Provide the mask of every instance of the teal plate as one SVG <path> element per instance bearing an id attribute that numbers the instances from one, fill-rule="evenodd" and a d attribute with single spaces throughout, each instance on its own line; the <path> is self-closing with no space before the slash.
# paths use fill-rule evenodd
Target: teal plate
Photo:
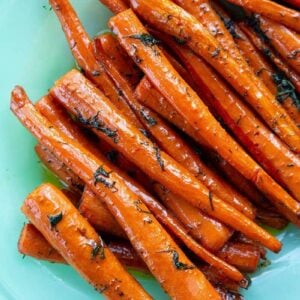
<path id="1" fill-rule="evenodd" d="M 35 142 L 28 132 L 23 128 L 9 110 L 9 104 L 10 92 L 15 84 L 23 85 L 31 98 L 35 100 L 45 94 L 54 81 L 75 65 L 74 63 L 59 24 L 53 12 L 49 10 L 48 2 L 43 0 L 17 1 L 13 0 L 0 0 L 0 65 L 1 69 L 0 84 L 0 177 L 1 204 L 0 209 L 0 299 L 34 300 L 47 299 L 63 300 L 67 299 L 78 300 L 97 299 L 101 298 L 77 273 L 68 266 L 56 265 L 45 262 L 40 262 L 28 257 L 23 258 L 17 251 L 17 243 L 19 234 L 25 220 L 19 209 L 23 200 L 30 191 L 45 181 L 56 181 L 43 168 L 34 153 L 33 149 Z M 252 277 L 253 281 L 251 288 L 244 293 L 247 299 L 279 300 L 284 299 L 293 300 L 300 299 L 300 230 L 296 231 L 293 225 L 283 232 L 277 233 L 278 237 L 284 244 L 282 252 L 278 255 L 268 254 L 269 258 L 272 262 L 270 266 L 265 267 Z M 93 35 L 106 27 L 106 23 L 109 13 L 97 0 L 89 0 L 81 1 L 77 0 L 73 3 L 89 33 Z M 138 279 L 155 298 L 161 300 L 168 298 L 152 277 L 142 274 L 135 274 Z"/>

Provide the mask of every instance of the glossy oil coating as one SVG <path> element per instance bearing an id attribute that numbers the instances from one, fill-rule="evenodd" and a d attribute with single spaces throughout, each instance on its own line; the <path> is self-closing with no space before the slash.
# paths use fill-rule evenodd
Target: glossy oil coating
<path id="1" fill-rule="evenodd" d="M 101 293 L 102 293 L 109 299 L 135 299 L 139 300 L 151 298 L 142 288 L 136 280 L 128 273 L 125 270 L 109 249 L 105 247 L 101 238 L 64 195 L 61 191 L 49 184 L 44 184 L 39 187 L 30 194 L 26 199 L 22 207 L 22 211 L 51 244 L 63 257 L 72 266 L 91 284 Z M 60 215 L 60 219 L 56 221 L 54 226 L 49 217 Z"/>

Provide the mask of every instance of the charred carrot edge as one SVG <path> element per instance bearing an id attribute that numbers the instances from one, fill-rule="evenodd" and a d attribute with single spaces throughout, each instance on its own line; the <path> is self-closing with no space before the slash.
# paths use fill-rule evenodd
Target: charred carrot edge
<path id="1" fill-rule="evenodd" d="M 38 140 L 40 140 L 64 162 L 78 175 L 85 181 L 98 196 L 104 196 L 105 202 L 114 216 L 125 231 L 128 237 L 137 251 L 143 259 L 152 273 L 158 280 L 171 297 L 194 297 L 208 296 L 214 299 L 220 299 L 217 293 L 198 269 L 194 267 L 182 251 L 178 247 L 149 211 L 140 199 L 136 197 L 124 183 L 122 178 L 117 173 L 113 172 L 103 164 L 103 162 L 95 157 L 78 144 L 65 136 L 54 128 L 51 128 L 51 124 L 36 111 L 28 99 L 23 89 L 18 87 L 13 90 L 12 96 L 11 109 L 23 124 L 27 128 L 31 131 Z M 185 268 L 189 268 L 189 272 L 183 272 L 177 269 L 178 264 L 173 260 L 174 254 Z M 190 284 L 193 284 L 193 293 L 184 288 Z M 178 284 L 183 284 L 182 288 L 178 290 Z M 168 276 L 172 272 L 172 277 Z"/>
<path id="2" fill-rule="evenodd" d="M 137 101 L 132 90 L 118 71 L 117 66 L 102 53 L 102 60 L 105 65 L 107 70 L 117 86 L 123 93 L 129 104 L 136 113 L 144 127 L 148 130 L 162 149 L 191 172 L 209 188 L 210 190 L 250 218 L 255 218 L 255 211 L 249 201 L 234 190 L 209 169 L 197 156 L 184 140 L 155 113 L 142 105 Z"/>
<path id="3" fill-rule="evenodd" d="M 271 132 L 236 95 L 231 90 L 226 84 L 201 58 L 197 56 L 187 48 L 178 45 L 165 35 L 161 34 L 161 39 L 165 41 L 176 52 L 193 76 L 195 82 L 200 86 L 202 90 L 208 90 L 208 94 L 205 100 L 206 104 L 213 107 L 219 116 L 221 116 L 226 125 L 231 129 L 239 140 L 248 150 L 252 155 L 268 172 L 272 177 L 276 179 L 287 188 L 296 199 L 300 202 L 300 160 L 297 155 L 290 151 L 286 145 Z"/>
<path id="4" fill-rule="evenodd" d="M 73 173 L 73 172 L 66 168 L 64 164 L 60 161 L 45 147 L 41 144 L 37 144 L 35 147 L 35 151 L 41 162 L 55 175 L 65 184 L 72 190 L 77 193 L 81 194 L 84 188 L 84 185 L 81 179 Z"/>
<path id="5" fill-rule="evenodd" d="M 89 222 L 96 230 L 102 232 L 114 235 L 114 236 L 121 237 L 126 239 L 126 234 L 120 226 L 116 221 L 107 208 L 102 199 L 97 197 L 90 189 L 91 188 L 86 187 L 82 195 L 80 204 L 78 208 L 80 212 Z"/>
<path id="6" fill-rule="evenodd" d="M 143 44 L 141 40 L 135 38 L 136 35 L 148 34 L 144 27 L 130 9 L 112 18 L 109 23 L 118 37 L 122 45 L 128 53 L 135 57 L 137 55 L 142 60 L 139 65 L 152 82 L 168 100 L 188 121 L 195 129 L 198 129 L 197 133 L 209 141 L 216 151 L 226 160 L 242 173 L 243 176 L 253 181 L 262 192 L 266 194 L 281 211 L 291 220 L 296 224 L 299 224 L 300 210 L 300 205 L 259 166 L 228 134 L 214 118 L 198 96 L 184 81 L 173 68 L 156 45 L 148 46 Z M 212 208 L 205 212 L 213 216 Z M 160 182 L 171 190 L 173 190 L 163 182 Z M 216 215 L 217 208 L 214 212 L 214 217 L 218 219 Z M 227 221 L 219 219 L 221 221 L 229 225 Z M 132 48 L 138 49 L 133 53 Z M 157 55 L 152 55 L 154 50 Z M 181 196 L 186 198 L 186 195 Z"/>
<path id="7" fill-rule="evenodd" d="M 240 270 L 244 272 L 250 273 L 255 272 L 257 268 L 260 261 L 260 251 L 258 247 L 254 245 L 233 242 L 229 242 L 219 251 L 217 255 L 229 263 L 235 266 Z"/>
<path id="8" fill-rule="evenodd" d="M 133 61 L 122 48 L 115 37 L 110 33 L 106 33 L 98 36 L 93 41 L 99 40 L 100 44 L 95 41 L 95 46 L 96 56 L 98 51 L 103 51 L 109 58 L 111 60 L 117 65 L 122 75 L 131 86 L 132 87 L 136 87 L 143 75 L 141 71 L 135 64 Z M 99 45 L 102 47 L 99 49 Z"/>
<path id="9" fill-rule="evenodd" d="M 136 164 L 151 177 L 159 182 L 175 193 L 183 197 L 194 205 L 202 209 L 205 213 L 238 230 L 245 232 L 250 235 L 256 240 L 258 239 L 265 245 L 276 251 L 281 247 L 279 242 L 241 213 L 214 195 L 200 182 L 189 172 L 141 134 L 126 118 L 122 116 L 102 94 L 85 78 L 78 71 L 73 70 L 56 82 L 56 85 L 51 89 L 51 93 L 68 109 L 70 113 L 75 114 L 81 121 L 93 118 L 107 128 L 116 134 L 107 136 L 101 129 L 92 128 L 94 133 L 102 137 L 112 144 L 129 159 Z M 84 95 L 81 90 L 84 86 L 86 95 Z M 116 127 L 116 124 L 125 124 L 121 127 Z M 93 99 L 93 105 L 91 105 L 91 99 Z M 70 82 L 72 82 L 70 90 Z"/>
<path id="10" fill-rule="evenodd" d="M 127 1 L 119 0 L 100 0 L 100 2 L 104 5 L 109 8 L 110 11 L 116 14 L 121 12 L 129 8 L 126 2 Z"/>
<path id="11" fill-rule="evenodd" d="M 198 209 L 187 202 L 178 196 L 173 194 L 167 189 L 161 185 L 156 183 L 153 187 L 155 192 L 158 196 L 161 201 L 169 210 L 173 212 L 175 216 L 179 219 L 186 228 L 191 236 L 195 239 L 199 241 L 208 249 L 214 252 L 221 249 L 231 236 L 233 231 L 227 228 L 220 223 L 208 217 L 201 213 Z"/>
<path id="12" fill-rule="evenodd" d="M 110 79 L 107 75 L 102 65 L 98 63 L 94 55 L 94 45 L 81 23 L 75 11 L 69 1 L 70 0 L 51 0 L 50 3 L 60 22 L 64 31 L 68 43 L 72 53 L 79 67 L 83 69 L 87 77 L 118 107 L 124 114 L 133 119 L 133 121 L 138 128 L 140 125 L 138 121 L 124 100 L 119 94 L 117 89 L 115 89 Z"/>
<path id="13" fill-rule="evenodd" d="M 268 38 L 269 42 L 277 51 L 289 65 L 293 69 L 300 74 L 300 37 L 294 32 L 282 25 L 263 17 L 258 17 L 259 21 L 259 25 L 261 29 Z M 299 20 L 300 23 L 300 17 Z"/>
<path id="14" fill-rule="evenodd" d="M 288 3 L 294 7 L 299 9 L 300 7 L 300 0 L 283 0 L 283 1 Z"/>
<path id="15" fill-rule="evenodd" d="M 39 231 L 35 228 L 33 224 L 27 223 L 23 228 L 21 232 L 18 244 L 18 249 L 21 254 L 35 258 L 40 260 L 44 260 L 57 263 L 67 263 L 64 259 L 49 243 Z M 106 245 L 110 250 L 120 261 L 125 267 L 133 268 L 147 272 L 147 268 L 144 263 L 130 245 L 126 242 L 115 241 L 111 242 L 109 241 Z"/>
<path id="16" fill-rule="evenodd" d="M 253 70 L 256 75 L 261 78 L 270 91 L 275 95 L 279 92 L 274 80 L 273 76 L 276 75 L 276 71 L 274 68 L 259 51 L 239 27 L 222 8 L 218 3 L 212 1 L 212 6 L 217 12 L 220 16 L 224 23 L 228 26 L 233 37 L 238 47 L 242 53 L 244 57 L 246 57 L 248 63 Z M 298 127 L 300 127 L 300 110 L 295 104 L 291 97 L 287 97 L 281 104 Z"/>
<path id="17" fill-rule="evenodd" d="M 287 226 L 288 225 L 288 221 L 278 213 L 278 212 L 271 209 L 262 208 L 258 208 L 257 211 L 256 220 L 260 223 L 275 229 L 281 230 Z"/>
<path id="18" fill-rule="evenodd" d="M 101 238 L 86 220 L 80 214 L 64 194 L 59 190 L 50 184 L 43 184 L 32 192 L 26 199 L 21 207 L 22 211 L 30 221 L 71 266 L 75 268 L 97 291 L 115 299 L 120 299 L 124 296 L 129 298 L 144 299 L 152 299 L 143 289 L 135 279 L 125 270 L 117 259 L 104 244 Z"/>
<path id="19" fill-rule="evenodd" d="M 273 20 L 277 22 L 285 25 L 299 32 L 300 32 L 300 14 L 298 11 L 288 8 L 273 1 L 265 0 L 227 0 L 230 2 L 237 5 L 241 6 L 246 9 L 252 12 L 260 14 Z"/>
<path id="20" fill-rule="evenodd" d="M 280 105 L 272 94 L 261 81 L 249 70 L 243 68 L 221 47 L 217 41 L 201 24 L 198 20 L 178 6 L 168 0 L 159 1 L 157 0 L 131 0 L 132 8 L 147 22 L 156 29 L 165 33 L 175 36 L 179 39 L 186 40 L 186 44 L 196 53 L 202 57 L 218 71 L 244 98 L 261 116 L 269 126 L 296 153 L 300 153 L 300 130 Z M 119 19 L 125 16 L 124 12 L 118 15 Z M 126 40 L 133 40 L 131 37 Z"/>

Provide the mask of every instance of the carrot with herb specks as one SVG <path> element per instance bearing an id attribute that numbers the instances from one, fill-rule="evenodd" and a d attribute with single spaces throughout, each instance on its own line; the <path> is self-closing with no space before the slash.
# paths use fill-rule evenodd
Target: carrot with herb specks
<path id="1" fill-rule="evenodd" d="M 64 194 L 59 190 L 50 184 L 43 184 L 32 192 L 25 200 L 22 206 L 22 211 L 30 221 L 43 235 L 50 243 L 63 257 L 72 266 L 99 292 L 112 299 L 152 299 L 143 289 L 135 279 L 127 272 L 116 258 L 104 244 L 101 238 L 89 224 L 80 214 Z"/>
<path id="2" fill-rule="evenodd" d="M 102 196 L 111 212 L 125 231 L 128 237 L 136 250 L 141 256 L 152 273 L 171 297 L 175 297 L 179 299 L 185 299 L 190 296 L 193 299 L 198 299 L 203 295 L 212 299 L 220 299 L 217 293 L 205 278 L 203 274 L 196 268 L 192 264 L 154 217 L 140 199 L 125 185 L 123 180 L 117 173 L 113 172 L 98 159 L 78 144 L 67 137 L 52 127 L 50 123 L 38 113 L 30 102 L 22 88 L 16 87 L 12 94 L 11 109 L 19 119 L 34 135 L 38 140 L 43 141 L 43 144 L 52 151 L 78 175 L 85 181 L 98 196 Z M 193 287 L 193 292 L 186 288 L 190 283 Z M 180 290 L 177 289 L 178 284 L 184 284 Z M 172 278 L 168 275 L 172 272 Z"/>
<path id="3" fill-rule="evenodd" d="M 284 142 L 288 144 L 293 151 L 300 154 L 300 130 L 280 105 L 272 94 L 260 80 L 252 72 L 241 67 L 220 45 L 217 41 L 201 24 L 197 19 L 169 0 L 157 1 L 159 0 L 131 0 L 132 7 L 147 22 L 156 29 L 165 33 L 175 36 L 179 39 L 186 39 L 186 44 L 194 51 L 220 72 L 224 78 L 228 81 L 261 116 L 269 126 Z M 118 15 L 118 19 L 130 14 L 127 12 Z M 132 34 L 140 34 L 144 31 L 136 32 Z M 132 35 L 129 31 L 126 35 Z M 130 53 L 134 54 L 132 48 Z M 138 58 L 138 55 L 132 56 Z M 116 17 L 111 20 L 116 20 Z"/>
<path id="4" fill-rule="evenodd" d="M 119 13 L 128 8 L 126 1 L 120 0 L 100 0 L 100 2 L 104 5 L 109 8 L 110 11 L 116 14 Z"/>

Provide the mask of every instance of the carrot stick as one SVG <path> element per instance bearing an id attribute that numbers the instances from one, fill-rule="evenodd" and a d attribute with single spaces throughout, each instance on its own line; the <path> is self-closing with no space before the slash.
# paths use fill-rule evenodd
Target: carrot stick
<path id="1" fill-rule="evenodd" d="M 191 205 L 183 199 L 178 196 L 173 194 L 163 186 L 159 184 L 154 184 L 154 189 L 156 193 L 162 202 L 169 210 L 173 212 L 176 217 L 182 222 L 187 229 L 189 234 L 195 239 L 199 241 L 208 249 L 214 252 L 221 249 L 227 241 L 232 235 L 233 231 L 227 228 L 217 221 L 207 217 L 203 214 L 195 207 Z"/>
<path id="2" fill-rule="evenodd" d="M 127 9 L 128 7 L 126 3 L 126 1 L 120 0 L 100 0 L 101 3 L 110 9 L 110 11 L 116 14 L 121 12 Z"/>
<path id="3" fill-rule="evenodd" d="M 122 75 L 131 86 L 132 87 L 136 87 L 140 80 L 143 75 L 139 68 L 135 64 L 133 61 L 122 48 L 115 37 L 111 33 L 106 33 L 98 36 L 94 39 L 95 43 L 96 56 L 98 51 L 102 51 L 103 50 L 106 55 L 118 66 L 119 70 Z M 99 40 L 100 44 L 98 43 L 95 41 Z M 98 47 L 101 45 L 100 49 Z"/>
<path id="4" fill-rule="evenodd" d="M 175 193 L 181 196 L 194 205 L 199 207 L 207 214 L 236 229 L 244 232 L 256 240 L 258 239 L 265 245 L 276 251 L 280 249 L 280 243 L 275 239 L 234 208 L 230 206 L 208 191 L 206 187 L 200 182 L 189 172 L 147 139 L 124 117 L 107 100 L 92 84 L 77 71 L 73 70 L 56 82 L 56 85 L 51 89 L 51 93 L 68 109 L 70 113 L 75 114 L 79 120 L 87 125 L 93 125 L 88 120 L 94 119 L 99 129 L 92 126 L 95 133 L 113 144 L 129 159 L 136 164 L 151 177 L 159 182 Z M 85 96 L 81 90 L 85 86 Z M 73 97 L 68 97 L 71 92 Z M 117 127 L 116 124 L 123 124 Z M 105 130 L 100 128 L 108 128 Z"/>
<path id="5" fill-rule="evenodd" d="M 212 6 L 217 12 L 220 16 L 224 23 L 229 29 L 239 49 L 246 58 L 249 65 L 253 70 L 253 71 L 264 83 L 271 92 L 276 96 L 279 91 L 274 81 L 274 77 L 278 72 L 266 59 L 252 43 L 249 39 L 239 27 L 221 7 L 216 2 L 212 2 Z M 281 100 L 281 104 L 298 127 L 300 127 L 300 110 L 294 102 L 293 98 L 288 96 Z"/>
<path id="6" fill-rule="evenodd" d="M 136 35 L 148 34 L 144 27 L 139 21 L 131 10 L 128 10 L 111 19 L 110 23 L 118 37 L 123 47 L 135 58 L 137 54 L 141 60 L 140 66 L 151 81 L 161 92 L 168 100 L 188 121 L 206 141 L 211 143 L 215 150 L 226 160 L 242 173 L 244 177 L 254 182 L 257 186 L 276 206 L 280 207 L 280 211 L 284 213 L 294 224 L 299 224 L 300 210 L 300 205 L 259 166 L 227 133 L 214 118 L 198 96 L 183 80 L 172 67 L 156 45 L 150 47 L 143 44 L 140 40 L 136 38 Z M 171 190 L 172 189 L 163 182 L 161 183 Z M 207 212 L 212 215 L 212 208 Z M 228 225 L 225 220 L 218 219 Z M 134 47 L 138 51 L 131 51 Z M 157 55 L 152 55 L 154 50 Z"/>
<path id="7" fill-rule="evenodd" d="M 64 195 L 62 192 L 50 184 L 43 184 L 35 190 L 27 197 L 22 206 L 22 212 L 27 216 L 30 221 L 62 256 L 71 265 L 100 293 L 104 293 L 108 298 L 119 299 L 126 297 L 133 299 L 152 299 L 129 273 L 127 273 L 118 260 L 104 244 L 101 238 Z"/>
<path id="8" fill-rule="evenodd" d="M 222 48 L 216 40 L 198 21 L 198 20 L 170 1 L 166 0 L 161 1 L 155 0 L 131 0 L 132 7 L 151 25 L 156 29 L 174 36 L 182 40 L 186 40 L 186 44 L 196 53 L 202 57 L 218 71 L 245 99 L 261 116 L 269 126 L 284 142 L 288 144 L 293 151 L 300 154 L 300 130 L 294 123 L 263 83 L 250 71 L 244 69 Z M 120 14 L 111 20 L 111 26 L 118 19 L 124 18 L 126 14 L 132 16 L 132 20 L 135 17 L 130 10 Z M 140 42 L 129 37 L 122 40 L 123 45 L 130 40 L 136 44 Z M 140 32 L 133 30 L 135 35 L 146 31 L 143 27 L 139 27 Z M 132 56 L 138 58 L 140 56 L 135 56 L 131 49 Z M 144 66 L 143 61 L 139 66 Z M 126 34 L 124 31 L 123 38 Z M 160 59 L 156 58 L 157 62 Z"/>
<path id="9" fill-rule="evenodd" d="M 112 213 L 124 230 L 136 250 L 141 256 L 152 273 L 158 280 L 171 297 L 178 297 L 178 299 L 186 299 L 186 297 L 196 298 L 209 296 L 212 299 L 219 299 L 218 295 L 199 270 L 193 267 L 188 259 L 152 215 L 144 204 L 131 191 L 124 183 L 123 179 L 116 173 L 104 166 L 102 162 L 78 144 L 57 131 L 55 128 L 51 128 L 51 124 L 38 113 L 28 99 L 22 88 L 18 87 L 13 92 L 11 106 L 12 111 L 16 114 L 19 119 L 35 136 L 39 140 L 43 140 L 43 143 L 57 155 L 63 161 L 68 165 L 72 166 L 72 170 L 84 180 L 98 196 L 104 196 L 105 202 Z M 187 288 L 191 283 L 193 287 L 193 291 Z M 180 283 L 184 285 L 179 289 L 177 288 Z M 179 271 L 178 266 L 179 260 L 181 268 Z M 188 269 L 184 273 L 182 269 Z M 172 277 L 168 276 L 172 271 Z"/>
<path id="10" fill-rule="evenodd" d="M 92 192 L 90 188 L 86 187 L 83 193 L 79 207 L 80 212 L 89 222 L 96 230 L 102 232 L 114 235 L 114 236 L 121 237 L 126 239 L 126 234 L 120 226 L 116 221 L 107 208 L 104 203 L 102 203 L 101 198 L 97 198 L 97 196 Z"/>
<path id="11" fill-rule="evenodd" d="M 259 223 L 263 224 L 276 229 L 281 230 L 287 226 L 288 225 L 288 221 L 279 214 L 278 212 L 271 208 L 267 209 L 263 208 L 258 208 L 256 218 Z"/>
<path id="12" fill-rule="evenodd" d="M 103 54 L 99 53 L 102 57 L 102 60 L 106 67 L 106 69 L 118 87 L 122 91 L 130 106 L 136 113 L 144 127 L 149 131 L 161 148 L 163 150 L 193 174 L 201 181 L 214 193 L 222 199 L 230 204 L 250 218 L 255 218 L 255 212 L 249 201 L 238 193 L 228 185 L 216 174 L 211 170 L 200 160 L 196 154 L 182 138 L 171 128 L 154 112 L 140 104 L 137 100 L 132 90 L 121 75 L 117 69 L 117 66 Z"/>
<path id="13" fill-rule="evenodd" d="M 32 224 L 26 223 L 21 232 L 18 244 L 18 249 L 21 254 L 35 258 L 40 260 L 44 260 L 56 263 L 62 263 L 67 264 L 67 263 L 57 250 L 51 246 L 41 233 L 32 225 Z M 109 249 L 118 259 L 124 266 L 140 270 L 147 272 L 147 268 L 143 262 L 136 253 L 133 249 L 127 242 L 115 241 L 105 243 Z"/>
<path id="14" fill-rule="evenodd" d="M 136 126 L 140 128 L 140 125 L 125 101 L 119 94 L 117 89 L 115 89 L 110 79 L 107 75 L 102 65 L 98 63 L 94 55 L 94 46 L 87 33 L 84 29 L 75 11 L 69 1 L 70 0 L 51 0 L 50 3 L 60 22 L 70 48 L 75 59 L 80 68 L 84 70 L 85 74 L 122 112 L 127 116 L 132 119 Z"/>
<path id="15" fill-rule="evenodd" d="M 227 0 L 230 2 L 237 5 L 241 6 L 246 9 L 250 10 L 252 12 L 260 14 L 273 20 L 277 22 L 285 25 L 299 32 L 300 32 L 300 14 L 298 11 L 288 8 L 273 1 L 265 0 Z"/>
<path id="16" fill-rule="evenodd" d="M 295 33 L 289 29 L 282 25 L 274 22 L 266 18 L 258 17 L 259 25 L 261 29 L 268 38 L 270 43 L 277 51 L 289 65 L 293 69 L 300 74 L 300 37 Z M 300 24 L 300 17 L 299 22 Z"/>
<path id="17" fill-rule="evenodd" d="M 235 266 L 240 270 L 249 273 L 255 272 L 258 266 L 260 259 L 260 252 L 259 248 L 253 245 L 246 244 L 242 243 L 231 242 L 226 244 L 218 253 L 219 258 L 220 257 L 229 263 Z"/>
<path id="18" fill-rule="evenodd" d="M 292 152 L 263 124 L 231 90 L 226 84 L 206 63 L 187 48 L 178 45 L 169 38 L 161 34 L 161 37 L 181 58 L 193 76 L 194 79 L 203 90 L 208 89 L 209 97 L 205 97 L 209 105 L 213 106 L 217 112 L 239 140 L 248 150 L 252 155 L 271 175 L 285 186 L 298 201 L 300 201 L 300 159 Z"/>

